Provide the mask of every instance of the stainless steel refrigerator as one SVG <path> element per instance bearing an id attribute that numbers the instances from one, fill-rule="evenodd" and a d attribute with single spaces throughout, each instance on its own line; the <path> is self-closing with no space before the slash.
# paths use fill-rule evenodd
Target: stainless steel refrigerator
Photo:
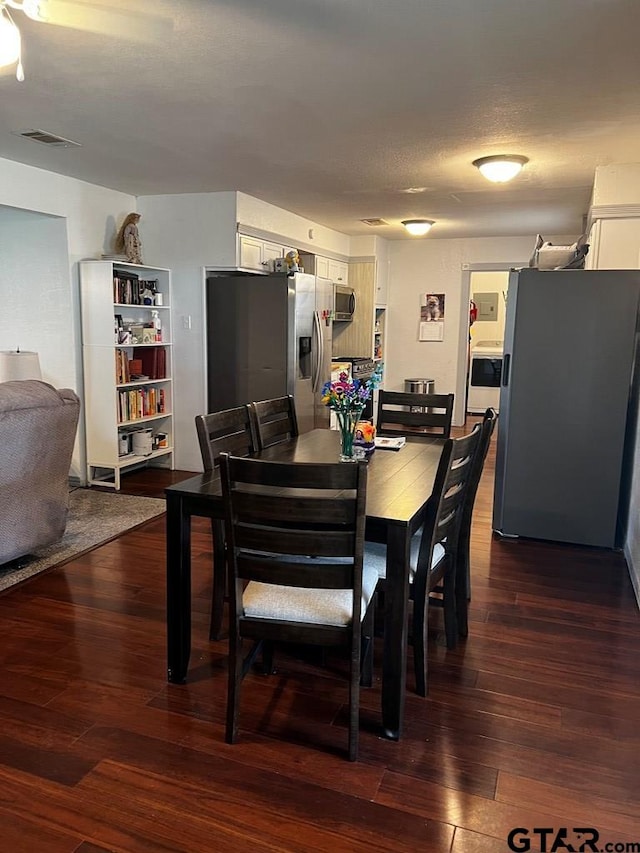
<path id="1" fill-rule="evenodd" d="M 640 293 L 640 270 L 589 271 L 583 270 L 543 271 L 527 269 L 512 272 L 509 281 L 498 430 L 493 519 L 493 529 L 502 534 L 613 548 L 623 543 L 638 407 L 638 316 Z"/>
<path id="2" fill-rule="evenodd" d="M 268 275 L 213 275 L 207 278 L 207 359 L 208 411 L 213 412 L 251 402 L 290 394 L 294 395 L 300 432 L 329 425 L 329 410 L 320 402 L 323 383 L 331 378 L 333 285 L 331 281 L 300 272 L 292 276 L 276 273 Z"/>

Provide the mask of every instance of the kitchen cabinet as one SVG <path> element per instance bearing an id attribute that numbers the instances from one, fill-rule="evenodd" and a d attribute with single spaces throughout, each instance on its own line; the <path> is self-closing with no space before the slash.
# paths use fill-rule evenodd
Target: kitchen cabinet
<path id="1" fill-rule="evenodd" d="M 336 261 L 329 258 L 328 269 L 328 278 L 338 284 L 347 284 L 349 279 L 349 266 L 346 262 Z"/>
<path id="2" fill-rule="evenodd" d="M 84 409 L 88 483 L 120 489 L 120 471 L 143 463 L 173 467 L 171 275 L 168 269 L 107 261 L 82 261 L 80 265 L 80 280 L 84 382 Z"/>
<path id="3" fill-rule="evenodd" d="M 585 269 L 637 269 L 640 265 L 640 217 L 630 217 L 606 219 L 599 219 L 593 223 L 589 236 L 589 252 L 586 257 L 585 264 Z"/>
<path id="4" fill-rule="evenodd" d="M 240 268 L 255 270 L 261 272 L 269 272 L 273 271 L 275 260 L 283 257 L 292 249 L 290 247 L 245 235 L 239 235 L 239 255 L 238 264 Z"/>
<path id="5" fill-rule="evenodd" d="M 323 278 L 327 278 L 338 284 L 347 284 L 349 277 L 349 266 L 347 262 L 339 261 L 319 255 L 315 255 L 315 275 Z"/>
<path id="6" fill-rule="evenodd" d="M 349 273 L 349 284 L 354 290 L 356 298 L 356 306 L 352 321 L 346 322 L 334 322 L 333 349 L 334 356 L 350 356 L 374 358 L 374 335 L 376 319 L 375 312 L 375 261 L 351 263 Z"/>

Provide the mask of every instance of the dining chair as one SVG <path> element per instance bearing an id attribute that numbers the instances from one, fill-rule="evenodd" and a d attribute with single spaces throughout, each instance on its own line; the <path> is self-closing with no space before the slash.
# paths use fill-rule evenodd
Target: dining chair
<path id="1" fill-rule="evenodd" d="M 277 641 L 324 646 L 341 646 L 349 652 L 349 760 L 357 760 L 361 660 L 368 670 L 372 664 L 373 608 L 379 574 L 373 566 L 363 570 L 363 558 L 367 463 L 285 463 L 251 459 L 240 459 L 223 453 L 221 461 L 222 488 L 230 571 L 230 628 L 226 738 L 229 744 L 237 740 L 241 682 L 264 643 L 270 647 Z M 254 641 L 251 649 L 245 656 L 243 640 Z M 362 634 L 371 640 L 361 652 Z"/>
<path id="2" fill-rule="evenodd" d="M 478 423 L 470 433 L 459 438 L 449 438 L 444 442 L 430 500 L 426 504 L 424 523 L 412 540 L 409 566 L 410 596 L 413 602 L 412 631 L 416 692 L 423 697 L 427 695 L 428 662 L 427 657 L 427 634 L 430 593 L 441 588 L 447 648 L 454 648 L 457 640 L 456 597 L 456 561 L 458 538 L 466 493 L 471 481 L 473 462 L 482 433 L 482 426 Z M 365 542 L 364 568 L 376 567 L 383 590 L 386 573 L 386 547 L 384 543 Z"/>
<path id="3" fill-rule="evenodd" d="M 459 635 L 465 638 L 468 634 L 468 602 L 471 598 L 471 572 L 470 549 L 471 530 L 473 510 L 480 481 L 492 437 L 498 420 L 498 414 L 495 409 L 490 407 L 485 410 L 481 427 L 481 434 L 473 464 L 462 513 L 458 538 L 458 545 L 456 565 L 456 613 Z"/>
<path id="4" fill-rule="evenodd" d="M 298 436 L 299 432 L 293 395 L 285 396 L 251 403 L 249 407 L 259 450 L 282 442 L 292 437 Z"/>
<path id="5" fill-rule="evenodd" d="M 225 451 L 238 456 L 248 456 L 258 448 L 252 420 L 247 405 L 194 417 L 203 466 L 206 473 L 219 467 L 220 454 Z M 224 526 L 217 520 L 211 519 L 211 526 L 213 541 L 213 571 L 210 634 L 210 639 L 218 639 L 222 628 L 226 583 L 226 551 L 224 539 Z"/>
<path id="6" fill-rule="evenodd" d="M 378 406 L 376 430 L 379 435 L 390 435 L 407 432 L 413 435 L 437 436 L 446 439 L 450 437 L 454 400 L 454 394 L 425 394 L 410 392 L 397 392 L 381 390 L 378 397 Z"/>

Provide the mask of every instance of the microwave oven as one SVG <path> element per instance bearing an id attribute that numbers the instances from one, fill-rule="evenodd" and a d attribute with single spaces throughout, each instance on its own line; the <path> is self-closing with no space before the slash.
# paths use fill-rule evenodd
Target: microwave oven
<path id="1" fill-rule="evenodd" d="M 334 321 L 351 321 L 354 315 L 356 306 L 356 298 L 354 289 L 343 285 L 334 285 L 334 313 L 333 317 Z"/>

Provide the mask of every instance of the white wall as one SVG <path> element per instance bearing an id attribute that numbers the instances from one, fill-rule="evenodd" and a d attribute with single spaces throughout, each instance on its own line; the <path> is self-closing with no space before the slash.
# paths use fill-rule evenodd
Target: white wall
<path id="1" fill-rule="evenodd" d="M 138 210 L 142 215 L 140 226 L 145 264 L 171 268 L 174 312 L 174 424 L 176 432 L 176 466 L 181 469 L 195 471 L 203 470 L 194 423 L 195 416 L 206 411 L 204 268 L 231 267 L 236 266 L 236 235 L 237 223 L 289 238 L 291 245 L 317 243 L 319 255 L 324 251 L 349 254 L 349 238 L 296 215 L 241 193 L 227 192 L 160 196 L 143 196 L 138 199 Z M 191 328 L 186 330 L 183 318 L 191 317 Z M 309 229 L 313 230 L 313 240 L 309 236 Z"/>
<path id="2" fill-rule="evenodd" d="M 255 198 L 238 191 L 237 196 L 237 219 L 239 223 L 287 237 L 292 246 L 299 248 L 307 244 L 317 247 L 317 253 L 332 252 L 348 256 L 350 240 L 348 236 L 313 222 L 296 214 Z"/>
<path id="3" fill-rule="evenodd" d="M 457 393 L 454 423 L 463 424 L 464 373 L 461 369 L 461 338 L 467 335 L 469 292 L 463 292 L 464 265 L 492 264 L 521 266 L 527 264 L 535 241 L 535 234 L 528 237 L 450 239 L 421 239 L 389 242 L 390 271 L 388 307 L 386 322 L 387 348 L 385 387 L 390 390 L 403 390 L 405 378 L 434 378 L 437 393 Z M 419 342 L 418 335 L 421 293 L 445 293 L 445 313 L 444 340 L 440 342 Z M 555 242 L 566 242 L 562 237 Z"/>
<path id="4" fill-rule="evenodd" d="M 203 470 L 194 424 L 195 415 L 206 412 L 205 335 L 205 298 L 203 268 L 207 266 L 230 267 L 236 265 L 236 194 L 232 192 L 219 193 L 146 196 L 138 198 L 138 210 L 141 214 L 140 230 L 143 243 L 143 257 L 146 264 L 172 269 L 173 341 L 172 365 L 175 444 L 175 464 L 177 468 L 190 471 Z"/>
<path id="5" fill-rule="evenodd" d="M 0 297 L 3 307 L 0 317 L 0 350 L 35 350 L 39 355 L 43 380 L 59 387 L 76 387 L 75 363 L 68 358 L 76 335 L 73 325 L 73 307 L 68 259 L 66 219 L 0 207 Z"/>
<path id="6" fill-rule="evenodd" d="M 53 261 L 54 289 L 46 276 L 32 280 L 19 300 L 21 307 L 16 316 L 15 335 L 31 334 L 32 324 L 30 314 L 37 318 L 38 306 L 52 298 L 61 301 L 59 335 L 55 334 L 53 322 L 47 330 L 40 353 L 46 378 L 56 387 L 72 387 L 82 398 L 82 371 L 77 262 L 83 258 L 98 257 L 102 251 L 110 251 L 117 224 L 129 212 L 135 210 L 135 197 L 4 159 L 0 159 L 0 205 L 57 217 L 62 220 L 45 237 L 46 227 L 38 233 L 55 254 Z M 72 463 L 72 475 L 85 480 L 84 429 L 81 425 Z M 61 259 L 59 250 L 53 250 L 53 232 L 58 228 L 55 244 L 60 247 L 62 223 L 66 226 L 66 260 Z M 39 250 L 23 235 L 22 241 L 25 251 L 25 264 L 37 261 L 29 256 Z M 61 156 L 72 156 L 72 152 L 60 150 Z M 41 266 L 47 267 L 46 257 Z"/>

